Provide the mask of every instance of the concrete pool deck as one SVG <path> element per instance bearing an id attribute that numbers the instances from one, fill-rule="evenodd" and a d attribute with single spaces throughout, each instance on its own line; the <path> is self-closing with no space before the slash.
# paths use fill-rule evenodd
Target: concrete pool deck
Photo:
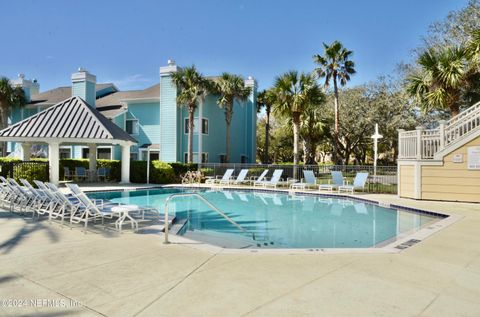
<path id="1" fill-rule="evenodd" d="M 0 211 L 0 315 L 11 316 L 254 316 L 480 316 L 480 204 L 421 201 L 402 199 L 389 195 L 364 194 L 363 198 L 399 204 L 411 207 L 461 215 L 461 219 L 412 247 L 395 254 L 317 254 L 234 254 L 215 248 L 201 250 L 189 244 L 163 244 L 160 236 L 125 233 L 121 235 L 108 231 L 84 234 L 78 229 L 71 230 L 54 223 L 50 225 L 44 221 L 36 222 Z M 24 307 L 5 307 L 18 305 L 21 299 Z M 37 300 L 34 304 L 23 300 Z"/>

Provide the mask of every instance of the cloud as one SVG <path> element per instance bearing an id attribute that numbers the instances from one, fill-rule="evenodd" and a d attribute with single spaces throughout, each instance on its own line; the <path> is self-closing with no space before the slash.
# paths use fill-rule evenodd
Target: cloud
<path id="1" fill-rule="evenodd" d="M 153 84 L 156 80 L 157 79 L 149 78 L 146 77 L 142 74 L 135 74 L 131 75 L 128 75 L 122 78 L 102 80 L 104 82 L 110 82 L 116 85 L 119 89 L 124 90 L 143 89 L 148 87 L 148 86 Z"/>

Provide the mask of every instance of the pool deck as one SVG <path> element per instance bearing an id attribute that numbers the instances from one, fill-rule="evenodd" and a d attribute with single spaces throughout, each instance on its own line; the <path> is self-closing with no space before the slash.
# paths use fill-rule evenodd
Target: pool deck
<path id="1" fill-rule="evenodd" d="M 72 230 L 55 223 L 39 222 L 0 211 L 0 316 L 269 316 L 480 316 L 480 204 L 404 200 L 391 195 L 362 194 L 358 197 L 464 216 L 459 220 L 421 242 L 399 253 L 356 253 L 350 254 L 316 253 L 308 254 L 230 253 L 218 248 L 198 248 L 187 243 L 175 243 L 164 245 L 159 235 L 125 233 L 120 235 L 110 231 L 82 233 L 77 227 Z M 19 304 L 8 300 L 37 300 L 35 304 L 23 302 L 24 307 L 5 307 Z M 48 307 L 46 300 L 66 300 L 60 307 Z M 76 307 L 70 305 L 71 299 L 82 304 Z M 94 184 L 87 189 L 96 189 Z"/>

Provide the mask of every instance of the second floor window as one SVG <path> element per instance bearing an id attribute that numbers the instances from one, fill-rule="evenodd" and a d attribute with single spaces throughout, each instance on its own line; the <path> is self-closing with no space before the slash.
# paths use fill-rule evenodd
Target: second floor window
<path id="1" fill-rule="evenodd" d="M 126 122 L 126 132 L 134 135 L 139 134 L 139 123 L 137 119 L 127 119 Z"/>
<path id="2" fill-rule="evenodd" d="M 206 134 L 210 133 L 208 132 L 209 128 L 208 119 L 204 118 L 202 118 L 202 134 Z M 189 119 L 187 118 L 185 118 L 185 124 L 184 133 L 187 134 L 189 133 Z M 194 134 L 198 133 L 198 118 L 195 118 L 194 121 Z"/>

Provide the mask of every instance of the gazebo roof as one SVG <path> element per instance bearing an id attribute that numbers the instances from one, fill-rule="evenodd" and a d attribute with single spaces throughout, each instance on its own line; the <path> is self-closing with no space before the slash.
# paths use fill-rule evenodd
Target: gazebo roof
<path id="1" fill-rule="evenodd" d="M 57 139 L 61 142 L 80 142 L 105 143 L 112 144 L 118 141 L 137 143 L 135 139 L 100 113 L 99 111 L 89 106 L 82 98 L 76 96 L 67 99 L 32 116 L 31 116 L 0 131 L 0 140 L 9 141 L 31 141 L 44 142 Z"/>

